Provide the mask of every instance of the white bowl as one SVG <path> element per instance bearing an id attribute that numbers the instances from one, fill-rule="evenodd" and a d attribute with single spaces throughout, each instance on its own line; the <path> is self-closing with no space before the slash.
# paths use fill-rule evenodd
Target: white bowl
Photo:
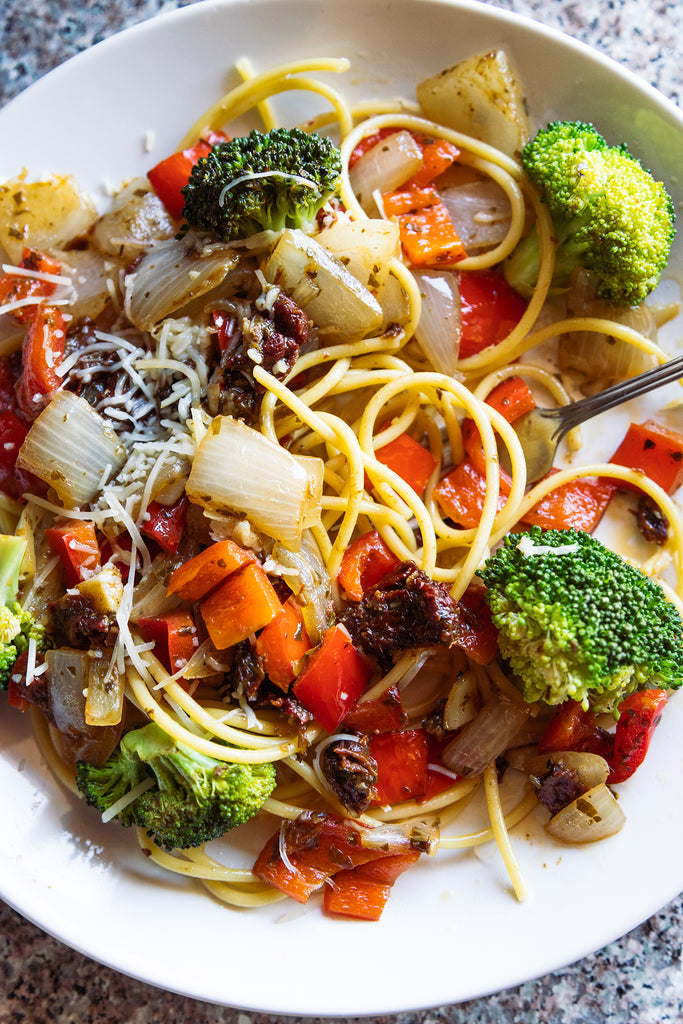
<path id="1" fill-rule="evenodd" d="M 525 904 L 515 902 L 496 852 L 482 856 L 446 853 L 404 875 L 378 925 L 329 920 L 315 906 L 301 911 L 279 904 L 254 913 L 228 910 L 189 883 L 160 873 L 140 856 L 133 835 L 113 825 L 102 827 L 96 814 L 64 793 L 39 760 L 26 719 L 4 709 L 0 721 L 1 895 L 20 912 L 68 944 L 118 970 L 170 990 L 217 1003 L 275 1013 L 343 1016 L 395 1012 L 469 999 L 517 984 L 567 964 L 621 935 L 660 908 L 683 888 L 683 806 L 681 802 L 683 701 L 672 700 L 646 764 L 622 792 L 628 823 L 617 837 L 588 848 L 572 849 L 549 844 L 537 822 L 516 831 L 515 848 L 532 893 Z M 198 115 L 224 91 L 234 59 L 248 55 L 259 70 L 296 57 L 348 56 L 353 68 L 338 85 L 352 97 L 412 95 L 415 82 L 474 53 L 504 45 L 521 72 L 534 125 L 554 117 L 591 120 L 613 141 L 623 140 L 670 185 L 678 206 L 683 196 L 683 118 L 680 111 L 615 63 L 534 22 L 465 0 L 207 0 L 145 23 L 99 45 L 51 73 L 0 111 L 0 135 L 13 143 L 0 149 L 0 175 L 12 176 L 22 170 L 72 172 L 104 203 L 106 186 L 143 171 L 171 151 Z M 280 103 L 283 119 L 305 117 L 311 101 L 297 94 Z M 682 271 L 681 241 L 671 257 L 674 270 Z"/>

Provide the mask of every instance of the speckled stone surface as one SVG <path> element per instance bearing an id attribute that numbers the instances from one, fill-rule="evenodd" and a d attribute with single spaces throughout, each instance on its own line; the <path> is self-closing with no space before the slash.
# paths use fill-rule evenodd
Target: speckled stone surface
<path id="1" fill-rule="evenodd" d="M 616 943 L 559 972 L 484 999 L 422 1012 L 375 1019 L 378 1024 L 571 1024 L 671 1024 L 683 1020 L 683 898 L 681 897 Z M 278 1018 L 213 1006 L 160 991 L 98 965 L 49 937 L 0 903 L 0 1024 L 231 1024 L 265 1024 Z M 658 0 L 499 0 L 497 6 L 533 17 L 611 55 L 679 104 L 683 96 L 683 3 Z M 43 74 L 82 49 L 122 29 L 167 10 L 187 5 L 181 0 L 0 0 L 0 107 Z"/>

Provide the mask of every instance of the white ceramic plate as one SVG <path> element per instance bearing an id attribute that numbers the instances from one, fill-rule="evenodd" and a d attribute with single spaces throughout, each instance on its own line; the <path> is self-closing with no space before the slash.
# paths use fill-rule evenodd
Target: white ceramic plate
<path id="1" fill-rule="evenodd" d="M 629 823 L 616 838 L 583 850 L 549 845 L 537 823 L 518 831 L 514 845 L 531 890 L 528 902 L 519 905 L 512 895 L 497 855 L 445 854 L 402 877 L 379 924 L 330 921 L 315 906 L 301 911 L 281 903 L 260 912 L 232 912 L 178 878 L 160 874 L 140 856 L 132 835 L 114 825 L 102 827 L 96 815 L 64 793 L 40 763 L 25 719 L 4 709 L 0 719 L 0 815 L 4 836 L 0 853 L 0 894 L 21 913 L 68 944 L 121 971 L 167 989 L 217 1003 L 275 1013 L 343 1016 L 394 1012 L 464 1000 L 520 983 L 576 960 L 629 930 L 674 897 L 683 888 L 683 806 L 681 802 L 683 699 L 672 700 L 645 767 L 622 791 Z M 682 196 L 683 122 L 680 112 L 617 65 L 542 26 L 475 3 L 406 0 L 207 0 L 137 27 L 103 43 L 48 75 L 0 112 L 0 163 L 0 175 L 15 175 L 19 170 L 72 172 L 103 201 L 103 185 L 143 171 L 173 149 L 189 125 L 224 90 L 233 60 L 248 54 L 259 70 L 295 56 L 348 56 L 354 65 L 341 86 L 353 96 L 408 94 L 419 79 L 473 53 L 504 44 L 522 71 L 534 123 L 553 116 L 592 120 L 611 137 L 628 139 L 636 152 Z M 307 108 L 290 99 L 282 104 L 283 116 L 304 116 Z M 681 243 L 674 253 L 674 266 L 681 271 Z M 152 131 L 155 150 L 144 151 Z"/>

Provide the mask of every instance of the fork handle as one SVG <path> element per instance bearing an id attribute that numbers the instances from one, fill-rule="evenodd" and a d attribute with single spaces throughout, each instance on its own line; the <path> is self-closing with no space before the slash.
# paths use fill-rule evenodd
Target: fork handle
<path id="1" fill-rule="evenodd" d="M 596 415 L 666 384 L 671 383 L 683 376 L 683 354 L 674 359 L 636 376 L 625 380 L 605 390 L 560 408 L 560 421 L 553 435 L 559 441 L 570 430 Z"/>

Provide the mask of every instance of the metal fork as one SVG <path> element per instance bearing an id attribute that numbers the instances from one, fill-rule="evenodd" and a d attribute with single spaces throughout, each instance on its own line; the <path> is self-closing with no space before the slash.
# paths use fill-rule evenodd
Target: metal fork
<path id="1" fill-rule="evenodd" d="M 536 408 L 515 421 L 514 428 L 520 440 L 526 461 L 528 482 L 533 483 L 546 474 L 552 466 L 557 447 L 562 439 L 570 430 L 589 419 L 616 406 L 683 377 L 683 354 L 644 373 L 623 381 L 601 392 L 559 408 Z M 506 453 L 502 445 L 503 450 L 501 464 Z"/>

